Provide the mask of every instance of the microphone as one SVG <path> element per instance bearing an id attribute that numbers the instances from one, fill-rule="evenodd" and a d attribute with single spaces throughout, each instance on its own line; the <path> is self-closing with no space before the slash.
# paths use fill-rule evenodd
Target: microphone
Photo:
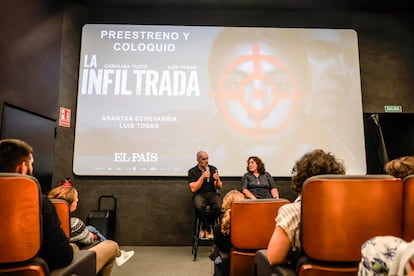
<path id="1" fill-rule="evenodd" d="M 210 172 L 209 166 L 207 164 L 206 171 L 209 172 Z M 207 183 L 209 183 L 209 181 L 210 177 L 209 176 L 206 180 Z"/>

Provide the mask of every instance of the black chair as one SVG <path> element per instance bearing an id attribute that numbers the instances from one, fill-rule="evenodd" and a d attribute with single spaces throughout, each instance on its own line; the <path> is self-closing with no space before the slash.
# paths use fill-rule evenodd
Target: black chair
<path id="1" fill-rule="evenodd" d="M 219 222 L 220 212 L 212 211 L 210 210 L 210 206 L 207 206 L 206 210 L 200 212 L 203 212 L 201 213 L 200 213 L 196 210 L 194 210 L 195 216 L 194 228 L 193 233 L 193 242 L 192 249 L 193 261 L 197 261 L 198 248 L 200 240 L 204 241 L 208 241 L 211 245 L 213 244 L 213 240 L 212 239 L 204 238 L 200 238 L 200 233 L 202 226 L 202 224 L 201 215 L 205 215 L 215 217 L 215 220 L 217 224 Z"/>

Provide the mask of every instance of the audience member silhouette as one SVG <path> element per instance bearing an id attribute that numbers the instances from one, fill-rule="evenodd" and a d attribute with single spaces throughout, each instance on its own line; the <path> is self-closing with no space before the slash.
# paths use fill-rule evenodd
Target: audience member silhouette
<path id="1" fill-rule="evenodd" d="M 280 207 L 276 219 L 276 225 L 267 249 L 267 256 L 268 260 L 271 265 L 286 263 L 295 264 L 301 248 L 300 235 L 301 207 L 301 195 L 304 182 L 310 177 L 323 174 L 345 174 L 345 168 L 343 163 L 337 159 L 332 153 L 320 149 L 316 149 L 305 154 L 296 162 L 292 171 L 291 187 L 298 196 L 294 202 Z"/>
<path id="2" fill-rule="evenodd" d="M 71 225 L 70 242 L 77 244 L 80 249 L 87 248 L 95 251 L 97 260 L 97 271 L 100 271 L 102 275 L 109 275 L 112 269 L 114 260 L 117 266 L 119 266 L 123 264 L 133 256 L 135 252 L 133 251 L 128 251 L 120 250 L 118 245 L 115 241 L 109 240 L 93 226 L 86 226 L 82 220 L 76 217 L 72 216 L 70 221 Z M 70 212 L 72 213 L 76 211 L 79 200 L 78 190 L 73 186 L 70 178 L 66 178 L 59 186 L 55 187 L 49 191 L 48 197 L 66 200 L 70 206 Z"/>
<path id="3" fill-rule="evenodd" d="M 230 265 L 228 256 L 232 247 L 230 234 L 231 216 L 231 208 L 234 202 L 244 199 L 244 194 L 237 190 L 231 190 L 227 192 L 223 199 L 222 206 L 222 214 L 219 222 L 214 227 L 214 249 L 212 258 L 214 262 L 214 276 L 224 276 L 229 275 L 229 265 Z"/>
<path id="4" fill-rule="evenodd" d="M 73 259 L 74 249 L 70 244 L 68 239 L 62 229 L 60 221 L 53 204 L 47 197 L 46 195 L 42 194 L 42 212 L 41 210 L 43 235 L 41 247 L 38 256 L 44 259 L 51 270 L 69 265 Z M 4 139 L 0 141 L 0 172 L 17 173 L 25 175 L 33 175 L 33 166 L 34 160 L 33 149 L 27 142 L 17 139 Z"/>

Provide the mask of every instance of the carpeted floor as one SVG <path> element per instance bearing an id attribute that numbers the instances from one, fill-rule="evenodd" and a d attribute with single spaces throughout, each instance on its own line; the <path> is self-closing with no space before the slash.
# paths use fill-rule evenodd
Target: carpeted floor
<path id="1" fill-rule="evenodd" d="M 112 276 L 134 276 L 138 275 L 163 276 L 212 276 L 214 271 L 214 264 L 208 257 L 211 252 L 212 246 L 199 246 L 197 260 L 193 262 L 193 256 L 191 252 L 191 246 L 179 246 L 175 247 L 163 246 L 121 246 L 121 249 L 126 250 L 135 250 L 135 255 L 123 265 L 119 267 L 114 267 Z"/>

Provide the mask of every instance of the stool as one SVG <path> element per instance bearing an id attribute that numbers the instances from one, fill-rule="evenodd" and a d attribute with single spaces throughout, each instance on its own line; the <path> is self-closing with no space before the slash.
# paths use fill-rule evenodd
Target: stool
<path id="1" fill-rule="evenodd" d="M 192 249 L 193 261 L 196 261 L 197 257 L 199 241 L 201 240 L 205 241 L 209 241 L 213 242 L 213 240 L 206 238 L 201 238 L 199 237 L 202 223 L 200 216 L 200 213 L 199 215 L 196 209 L 195 211 L 195 219 L 193 235 L 193 242 Z M 220 222 L 219 221 L 219 214 L 218 214 L 215 220 L 216 223 Z M 208 213 L 210 209 L 210 205 L 209 207 L 208 205 L 205 212 Z"/>

